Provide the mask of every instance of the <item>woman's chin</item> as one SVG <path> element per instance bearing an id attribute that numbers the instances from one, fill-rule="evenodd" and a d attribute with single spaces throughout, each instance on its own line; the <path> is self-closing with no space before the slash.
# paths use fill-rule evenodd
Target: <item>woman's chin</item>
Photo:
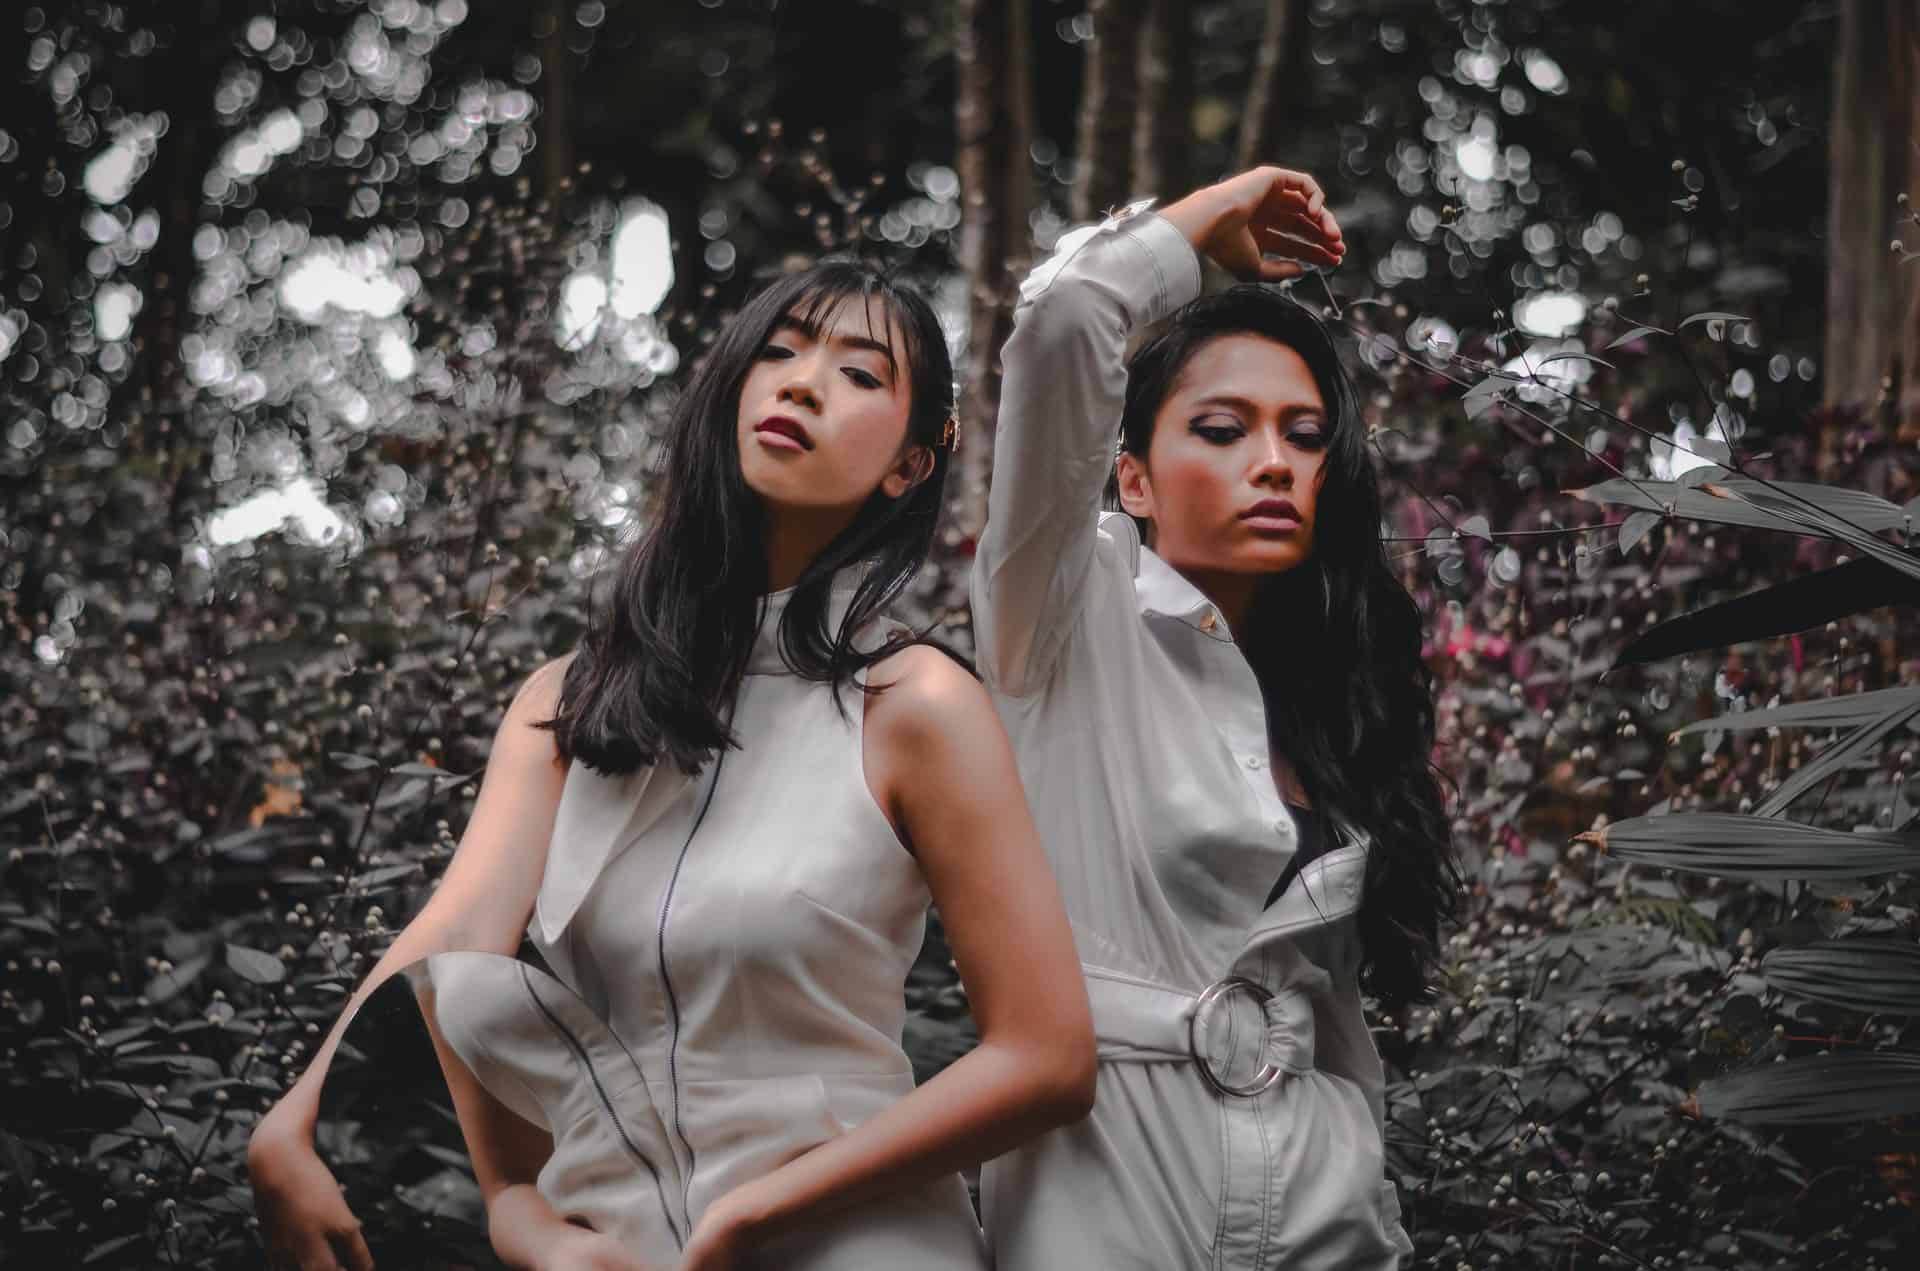
<path id="1" fill-rule="evenodd" d="M 1243 574 L 1270 575 L 1283 574 L 1298 568 L 1309 559 L 1309 552 L 1297 544 L 1254 542 L 1238 546 L 1232 554 L 1232 562 L 1227 568 L 1231 572 Z"/>

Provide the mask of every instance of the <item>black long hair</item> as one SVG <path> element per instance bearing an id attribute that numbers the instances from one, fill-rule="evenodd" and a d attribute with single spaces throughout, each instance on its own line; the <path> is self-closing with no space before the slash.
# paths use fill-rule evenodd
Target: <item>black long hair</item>
<path id="1" fill-rule="evenodd" d="M 780 619 L 781 658 L 798 675 L 843 689 L 865 668 L 914 639 L 897 637 L 865 653 L 853 643 L 857 633 L 889 605 L 922 567 L 931 545 L 952 450 L 942 442 L 954 404 L 952 364 L 937 317 L 922 296 L 855 260 L 829 260 L 776 280 L 752 297 L 716 338 L 673 408 L 664 465 L 645 529 L 626 551 L 615 576 L 603 621 L 591 621 L 563 681 L 556 717 L 540 725 L 553 730 L 560 754 L 609 775 L 667 761 L 692 774 L 722 748 L 738 745 L 727 720 L 754 647 L 768 583 L 763 505 L 742 476 L 736 420 L 744 380 L 780 321 L 795 320 L 811 334 L 842 300 L 878 301 L 900 331 L 902 348 L 889 347 L 889 359 L 905 367 L 912 393 L 906 440 L 932 449 L 932 473 L 896 499 L 877 489 L 852 520 L 803 570 Z M 839 629 L 829 631 L 830 595 L 836 576 L 852 566 L 859 579 Z"/>
<path id="2" fill-rule="evenodd" d="M 1382 500 L 1356 392 L 1327 329 L 1315 315 L 1274 287 L 1246 283 L 1196 300 L 1170 318 L 1165 329 L 1129 359 L 1120 448 L 1145 461 L 1156 415 L 1190 359 L 1209 341 L 1235 333 L 1261 336 L 1295 350 L 1309 366 L 1326 406 L 1328 438 L 1310 560 L 1260 580 L 1241 645 L 1262 688 L 1271 742 L 1292 763 L 1312 802 L 1364 828 L 1372 839 L 1358 924 L 1363 946 L 1362 984 L 1388 1008 L 1425 997 L 1439 954 L 1439 925 L 1457 912 L 1462 882 L 1437 769 L 1430 760 L 1436 729 L 1432 677 L 1421 656 L 1422 634 L 1419 610 L 1389 564 L 1381 534 Z"/>

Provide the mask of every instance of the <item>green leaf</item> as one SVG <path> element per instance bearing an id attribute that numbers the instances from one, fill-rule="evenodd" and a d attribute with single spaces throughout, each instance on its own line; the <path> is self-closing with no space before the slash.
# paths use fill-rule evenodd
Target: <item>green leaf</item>
<path id="1" fill-rule="evenodd" d="M 420 867 L 414 863 L 380 867 L 354 878 L 353 883 L 360 888 L 370 889 L 389 883 L 400 878 L 419 875 Z"/>
<path id="2" fill-rule="evenodd" d="M 1697 1095 L 1702 1115 L 1758 1125 L 1819 1125 L 1875 1120 L 1920 1113 L 1920 1054 L 1896 1052 L 1857 1052 L 1843 1054 L 1813 1055 L 1743 1070 L 1703 1083 Z"/>
<path id="3" fill-rule="evenodd" d="M 1865 493 L 1820 486 L 1807 487 L 1805 493 L 1783 484 L 1776 487 L 1744 482 L 1740 497 L 1789 519 L 1803 519 L 1817 531 L 1846 544 L 1913 577 L 1920 578 L 1920 556 L 1875 537 L 1873 532 L 1898 527 L 1883 523 L 1888 516 L 1898 513 L 1903 524 L 1906 517 L 1886 501 Z"/>
<path id="4" fill-rule="evenodd" d="M 1773 493 L 1760 483 L 1747 478 L 1730 476 L 1714 482 L 1714 490 L 1689 489 L 1681 483 L 1617 478 L 1567 493 L 1591 502 L 1663 511 L 1672 503 L 1674 514 L 1690 519 L 1808 535 L 1821 535 L 1825 530 L 1808 524 L 1805 518 L 1822 511 L 1873 533 L 1900 529 L 1904 523 L 1904 512 L 1893 503 L 1868 493 L 1809 483 L 1773 482 L 1781 493 Z M 1794 507 L 1793 498 L 1804 500 L 1815 510 L 1799 507 L 1800 519 L 1795 519 L 1784 509 Z"/>
<path id="5" fill-rule="evenodd" d="M 1726 441 L 1710 437 L 1699 437 L 1692 440 L 1688 448 L 1694 455 L 1707 458 L 1723 468 L 1730 464 L 1732 454 L 1731 447 Z"/>
<path id="6" fill-rule="evenodd" d="M 1615 369 L 1614 364 L 1591 354 L 1570 351 L 1556 354 L 1546 358 L 1539 363 L 1537 367 L 1543 367 L 1557 361 L 1564 360 L 1575 360 L 1593 363 Z"/>
<path id="7" fill-rule="evenodd" d="M 1728 476 L 1728 469 L 1718 463 L 1710 461 L 1687 469 L 1676 478 L 1674 484 L 1684 489 L 1693 490 L 1709 484 L 1717 484 Z M 1694 447 L 1688 453 L 1699 454 L 1697 441 Z"/>
<path id="8" fill-rule="evenodd" d="M 260 950 L 229 943 L 226 947 L 226 958 L 228 966 L 245 978 L 255 983 L 264 984 L 278 983 L 285 978 L 286 968 L 279 958 Z"/>
<path id="9" fill-rule="evenodd" d="M 1661 328 L 1645 326 L 1636 326 L 1611 342 L 1606 347 L 1607 352 L 1616 349 L 1650 334 L 1672 334 Z"/>
<path id="10" fill-rule="evenodd" d="M 84 1254 L 81 1260 L 83 1264 L 91 1264 L 145 1237 L 145 1232 L 140 1232 L 116 1237 L 94 1245 Z"/>
<path id="11" fill-rule="evenodd" d="M 1639 665 L 1704 649 L 1715 648 L 1806 630 L 1852 614 L 1890 604 L 1920 606 L 1920 582 L 1871 559 L 1853 561 L 1793 579 L 1656 624 L 1631 641 L 1614 662 L 1615 668 Z"/>
<path id="12" fill-rule="evenodd" d="M 1503 391 L 1511 381 L 1496 375 L 1489 375 L 1468 391 L 1462 399 L 1468 419 L 1474 421 L 1497 405 L 1497 395 Z"/>
<path id="13" fill-rule="evenodd" d="M 1727 477 L 1689 491 L 1682 482 L 1664 483 L 1617 479 L 1568 493 L 1593 501 L 1666 510 L 1693 519 L 1829 538 L 1844 543 L 1908 576 L 1920 579 L 1920 556 L 1875 537 L 1875 533 L 1904 526 L 1905 513 L 1888 501 L 1863 492 L 1802 483 L 1764 483 L 1745 478 Z"/>
<path id="14" fill-rule="evenodd" d="M 144 991 L 150 1002 L 156 1004 L 168 1000 L 193 983 L 203 973 L 210 961 L 209 955 L 201 954 L 179 963 L 170 971 L 161 973 L 149 981 Z"/>
<path id="15" fill-rule="evenodd" d="M 1678 324 L 1678 328 L 1683 330 L 1687 327 L 1698 323 L 1717 320 L 1724 321 L 1750 321 L 1750 319 L 1742 315 L 1718 311 L 1703 311 L 1687 316 Z"/>
<path id="16" fill-rule="evenodd" d="M 1785 879 L 1862 878 L 1920 869 L 1920 833 L 1902 831 L 1844 832 L 1788 821 L 1776 817 L 1712 813 L 1691 813 L 1640 817 L 1624 820 L 1580 838 L 1597 843 L 1606 853 L 1625 861 L 1688 872 L 1777 882 Z"/>
<path id="17" fill-rule="evenodd" d="M 376 808 L 387 809 L 423 800 L 431 793 L 434 784 L 431 780 L 416 777 L 408 779 L 398 787 L 381 795 L 375 804 Z"/>
<path id="18" fill-rule="evenodd" d="M 1627 555 L 1649 534 L 1652 529 L 1663 518 L 1660 513 L 1647 510 L 1632 512 L 1624 521 L 1620 529 L 1618 542 L 1622 556 Z"/>
<path id="19" fill-rule="evenodd" d="M 0 1128 L 0 1157 L 4 1159 L 23 1186 L 31 1187 L 36 1174 L 36 1161 L 30 1150 L 16 1137 Z"/>
<path id="20" fill-rule="evenodd" d="M 417 762 L 407 762 L 395 766 L 391 771 L 397 775 L 428 778 L 439 781 L 449 781 L 459 779 L 461 775 L 433 765 Z"/>
<path id="21" fill-rule="evenodd" d="M 1920 1015 L 1920 945 L 1901 939 L 1859 938 L 1773 950 L 1762 960 L 1762 973 L 1770 986 L 1788 993 L 1866 1013 Z"/>
<path id="22" fill-rule="evenodd" d="M 1920 703 L 1897 704 L 1878 718 L 1860 727 L 1843 739 L 1827 747 L 1789 776 L 1772 794 L 1753 810 L 1754 815 L 1764 817 L 1778 816 L 1801 794 L 1840 771 L 1842 767 L 1863 756 L 1889 733 L 1920 713 Z"/>
<path id="23" fill-rule="evenodd" d="M 1670 739 L 1711 730 L 1743 731 L 1766 727 L 1810 727 L 1843 728 L 1864 724 L 1902 705 L 1920 705 L 1920 686 L 1904 686 L 1882 690 L 1804 701 L 1780 706 L 1729 713 L 1688 724 L 1671 732 Z"/>

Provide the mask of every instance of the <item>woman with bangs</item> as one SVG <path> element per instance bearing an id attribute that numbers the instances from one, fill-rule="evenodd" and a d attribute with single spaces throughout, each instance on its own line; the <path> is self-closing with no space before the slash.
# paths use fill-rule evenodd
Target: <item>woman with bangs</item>
<path id="1" fill-rule="evenodd" d="M 980 1271 L 987 1257 L 959 1171 L 1086 1112 L 1094 1092 L 1091 1029 L 1067 921 L 1015 771 L 1014 756 L 984 688 L 959 664 L 884 617 L 926 559 L 956 438 L 950 358 L 925 300 L 856 264 L 830 262 L 773 282 L 746 305 L 709 349 L 679 402 L 649 526 L 619 566 L 607 609 L 576 650 L 531 674 L 500 723 L 468 828 L 439 888 L 376 966 L 301 1079 L 255 1130 L 248 1159 L 275 1265 L 308 1271 L 372 1265 L 336 1183 L 311 1148 L 319 1083 L 348 1016 L 387 974 L 446 949 L 514 954 L 523 935 L 631 1054 L 644 1080 L 620 1097 L 636 1130 L 603 1160 L 559 1158 L 586 1150 L 515 1113 L 457 1063 L 447 1070 L 497 1252 L 512 1266 L 548 1269 L 908 1267 Z M 983 1041 L 918 1089 L 901 1044 L 905 976 L 920 947 L 929 902 L 938 902 Z"/>
<path id="2" fill-rule="evenodd" d="M 981 667 L 1006 726 L 1074 927 L 1101 1063 L 1093 1113 L 989 1163 L 981 1178 L 982 1217 L 999 1271 L 1359 1271 L 1394 1267 L 1412 1251 L 1384 1165 L 1384 1074 L 1362 1012 L 1363 990 L 1390 1011 L 1423 995 L 1460 884 L 1432 751 L 1435 711 L 1416 607 L 1391 570 L 1381 539 L 1381 498 L 1354 389 L 1320 320 L 1273 285 L 1344 259 L 1342 232 L 1311 175 L 1270 167 L 1248 171 L 1152 213 L 1149 199 L 1068 235 L 1023 284 L 1004 363 L 987 525 L 974 561 L 972 596 Z M 1203 255 L 1248 282 L 1198 300 Z"/>

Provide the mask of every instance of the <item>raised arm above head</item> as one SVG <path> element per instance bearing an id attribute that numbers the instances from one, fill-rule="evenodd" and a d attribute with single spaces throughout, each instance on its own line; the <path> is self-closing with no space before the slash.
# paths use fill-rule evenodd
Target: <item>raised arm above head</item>
<path id="1" fill-rule="evenodd" d="M 1069 235 L 1022 285 L 1012 333 L 1001 356 L 1004 367 L 987 522 L 973 570 L 972 597 L 982 668 L 1000 691 L 1023 696 L 1042 684 L 1081 605 L 1126 390 L 1126 350 L 1132 332 L 1164 317 L 1200 294 L 1200 252 L 1241 276 L 1277 281 L 1300 275 L 1305 264 L 1337 265 L 1345 248 L 1318 184 L 1307 174 L 1266 166 L 1191 194 L 1158 214 L 1143 201 Z"/>
<path id="2" fill-rule="evenodd" d="M 1199 293 L 1200 267 L 1190 243 L 1172 224 L 1136 204 L 1099 224 L 1073 231 L 1022 285 L 1011 335 L 1002 354 L 1003 372 L 987 522 L 973 568 L 972 599 L 982 669 L 998 689 L 1022 695 L 1041 685 L 1080 605 L 1104 489 L 1111 469 L 1126 380 L 1123 360 L 1132 331 L 1169 313 Z"/>

